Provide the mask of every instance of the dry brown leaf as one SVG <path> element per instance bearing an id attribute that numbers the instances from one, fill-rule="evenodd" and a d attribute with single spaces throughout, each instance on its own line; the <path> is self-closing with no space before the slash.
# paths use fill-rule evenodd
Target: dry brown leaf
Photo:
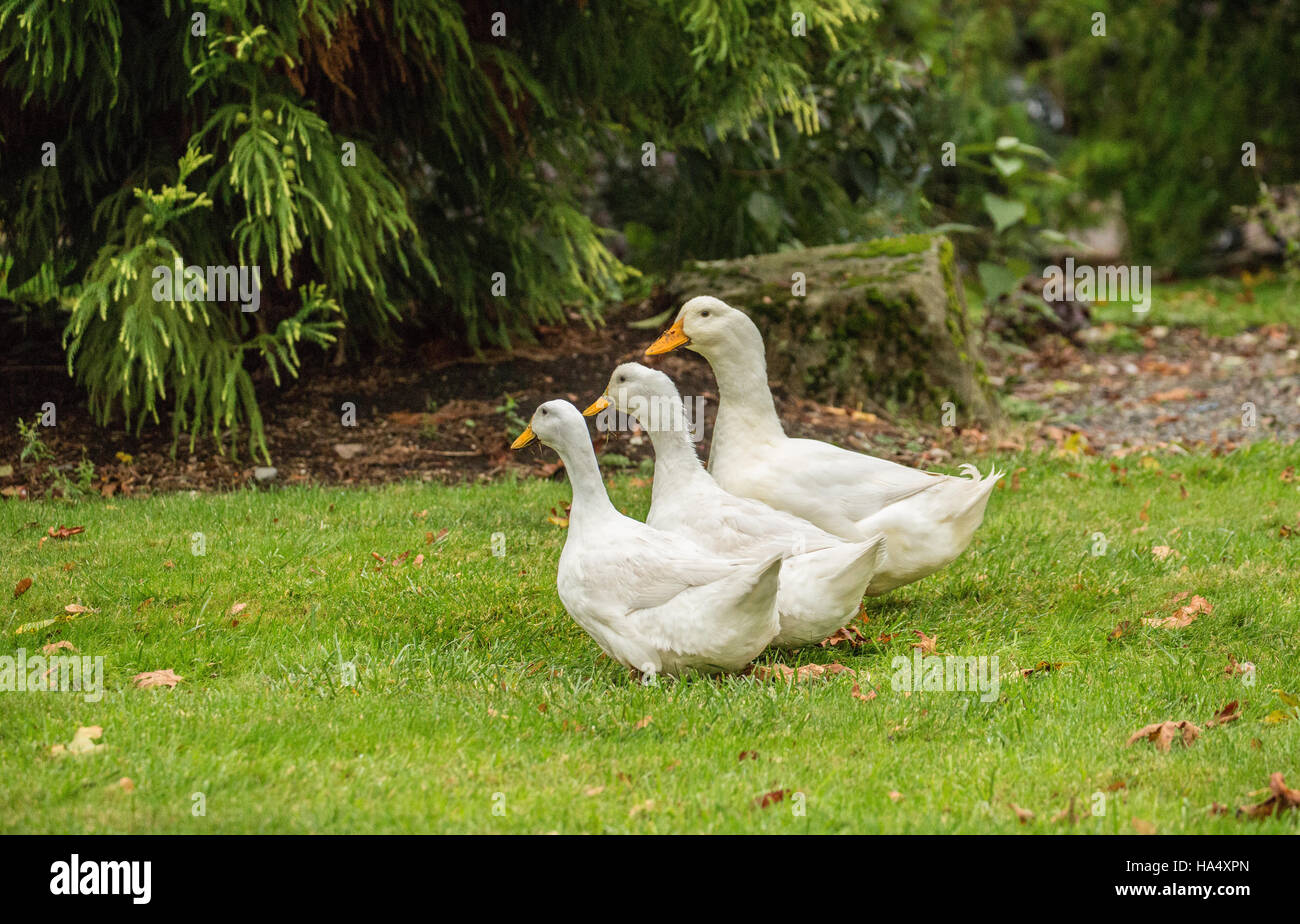
<path id="1" fill-rule="evenodd" d="M 1027 824 L 1035 819 L 1035 813 L 1031 810 L 1019 807 L 1016 803 L 1012 802 L 1008 804 L 1017 817 L 1018 821 L 1022 824 Z"/>
<path id="2" fill-rule="evenodd" d="M 89 607 L 79 604 L 70 604 L 65 606 L 65 612 L 72 614 L 81 614 L 96 611 Z"/>
<path id="3" fill-rule="evenodd" d="M 752 672 L 753 676 L 760 681 L 764 681 L 775 678 L 784 680 L 788 682 L 801 682 L 805 680 L 846 672 L 852 675 L 857 675 L 854 670 L 838 663 L 834 662 L 824 665 L 815 663 L 805 664 L 796 669 L 780 663 L 755 667 Z"/>
<path id="4" fill-rule="evenodd" d="M 162 669 L 164 670 L 149 671 L 138 674 L 133 677 L 133 681 L 138 688 L 142 689 L 160 686 L 174 687 L 183 680 L 182 676 L 176 675 L 172 669 Z"/>
<path id="5" fill-rule="evenodd" d="M 1159 751 L 1170 752 L 1172 742 L 1181 735 L 1184 745 L 1191 745 L 1201 734 L 1201 729 L 1190 721 L 1183 720 L 1178 722 L 1168 721 L 1147 725 L 1132 734 L 1126 743 L 1130 746 L 1143 738 L 1154 743 Z"/>
<path id="6" fill-rule="evenodd" d="M 230 609 L 228 615 L 232 616 L 236 616 L 247 608 L 248 604 L 244 602 L 240 602 L 233 605 Z"/>
<path id="7" fill-rule="evenodd" d="M 412 562 L 413 566 L 417 568 L 421 568 L 423 564 L 424 560 L 424 555 L 421 553 L 416 555 Z"/>
<path id="8" fill-rule="evenodd" d="M 1111 632 L 1108 636 L 1108 640 L 1116 640 L 1124 635 L 1131 625 L 1130 621 L 1121 621 Z"/>
<path id="9" fill-rule="evenodd" d="M 1156 827 L 1152 823 L 1137 817 L 1132 817 L 1130 823 L 1135 832 L 1141 835 L 1154 835 L 1156 832 Z"/>
<path id="10" fill-rule="evenodd" d="M 788 789 L 777 789 L 769 792 L 755 798 L 754 802 L 758 808 L 765 808 L 784 800 L 787 794 L 792 791 Z"/>
<path id="11" fill-rule="evenodd" d="M 1237 711 L 1238 707 L 1238 700 L 1233 700 L 1223 707 L 1207 724 L 1207 728 L 1226 724 L 1237 719 L 1241 718 L 1241 713 Z"/>
<path id="12" fill-rule="evenodd" d="M 740 752 L 738 756 L 738 761 L 751 760 L 758 760 L 758 752 L 753 750 L 746 750 Z"/>
<path id="13" fill-rule="evenodd" d="M 647 715 L 634 724 L 634 729 L 638 730 L 646 727 L 652 723 L 653 719 L 652 715 Z"/>
<path id="14" fill-rule="evenodd" d="M 1066 807 L 1054 815 L 1050 819 L 1052 823 L 1059 823 L 1063 821 L 1067 821 L 1072 825 L 1076 824 L 1080 817 L 1075 811 L 1075 798 L 1071 797 Z"/>
<path id="15" fill-rule="evenodd" d="M 901 793 L 895 790 L 887 793 L 888 798 L 893 802 L 897 803 L 898 802 L 905 798 Z"/>
<path id="16" fill-rule="evenodd" d="M 1198 595 L 1192 595 L 1188 603 L 1176 609 L 1171 615 L 1164 617 L 1143 618 L 1142 623 L 1148 626 L 1167 629 L 1174 629 L 1183 628 L 1191 624 L 1201 614 L 1209 614 L 1213 612 L 1213 605 L 1205 598 Z M 1188 592 L 1181 592 L 1172 599 L 1176 603 L 1188 597 Z"/>
<path id="17" fill-rule="evenodd" d="M 68 527 L 61 524 L 56 528 L 51 526 L 47 532 L 47 538 L 64 539 L 84 532 L 86 527 L 82 526 Z"/>
<path id="18" fill-rule="evenodd" d="M 43 654 L 50 655 L 62 650 L 69 650 L 75 652 L 78 650 L 70 641 L 64 640 L 43 645 L 41 650 Z"/>
<path id="19" fill-rule="evenodd" d="M 117 787 L 126 792 L 133 792 L 135 788 L 134 782 L 128 777 L 121 777 L 117 783 Z"/>
<path id="20" fill-rule="evenodd" d="M 869 702 L 873 700 L 877 697 L 877 692 L 873 689 L 865 694 L 862 693 L 859 685 L 856 681 L 852 686 L 850 695 L 854 698 L 864 702 Z"/>
<path id="21" fill-rule="evenodd" d="M 20 580 L 15 587 L 13 594 L 16 599 L 27 591 L 32 585 L 32 579 L 29 577 Z"/>
<path id="22" fill-rule="evenodd" d="M 1176 558 L 1180 557 L 1178 552 L 1174 549 L 1168 546 L 1160 545 L 1152 547 L 1151 552 L 1154 558 L 1158 561 L 1164 561 L 1171 556 Z"/>
<path id="23" fill-rule="evenodd" d="M 1033 668 L 1021 669 L 1020 674 L 1023 677 L 1028 677 L 1035 673 L 1046 673 L 1054 670 L 1058 670 L 1063 666 L 1063 662 L 1052 662 L 1040 661 Z"/>
<path id="24" fill-rule="evenodd" d="M 870 637 L 864 634 L 857 626 L 850 624 L 839 629 L 833 634 L 819 643 L 822 648 L 831 647 L 847 642 L 849 649 L 856 649 L 863 644 L 870 642 Z"/>
<path id="25" fill-rule="evenodd" d="M 1269 789 L 1272 794 L 1269 798 L 1258 804 L 1239 806 L 1238 814 L 1253 818 L 1262 818 L 1300 807 L 1300 790 L 1287 788 L 1282 772 L 1275 772 L 1270 776 Z"/>
<path id="26" fill-rule="evenodd" d="M 911 648 L 920 648 L 923 653 L 936 653 L 937 637 L 930 637 L 926 635 L 921 631 L 915 629 L 914 634 L 922 640 L 918 643 L 913 643 Z"/>

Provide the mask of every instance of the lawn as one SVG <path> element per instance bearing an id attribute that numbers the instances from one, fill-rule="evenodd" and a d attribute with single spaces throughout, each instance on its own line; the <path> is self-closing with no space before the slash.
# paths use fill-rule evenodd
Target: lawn
<path id="1" fill-rule="evenodd" d="M 569 498 L 565 482 L 502 482 L 453 488 L 412 484 L 373 489 L 287 489 L 82 502 L 0 502 L 0 546 L 6 579 L 2 655 L 66 639 L 84 656 L 103 656 L 107 693 L 96 703 L 77 693 L 8 692 L 0 697 L 0 832 L 1122 832 L 1296 832 L 1297 813 L 1257 821 L 1234 816 L 1236 806 L 1259 801 L 1273 771 L 1300 787 L 1300 723 L 1286 700 L 1300 691 L 1300 479 L 1287 475 L 1297 450 L 1263 443 L 1232 454 L 1123 459 L 1001 457 L 1010 470 L 970 550 L 940 574 L 867 603 L 865 633 L 888 641 L 763 656 L 764 663 L 838 662 L 856 670 L 860 699 L 847 672 L 792 684 L 750 677 L 637 684 L 563 613 L 553 581 L 564 532 L 547 514 Z M 998 657 L 1001 689 L 991 703 L 969 692 L 902 692 L 891 689 L 892 658 L 911 655 L 917 630 L 936 640 L 938 653 Z M 1191 720 L 1203 729 L 1198 741 L 1163 752 L 1147 741 L 1125 746 L 1132 731 L 1162 720 Z M 1175 611 L 1181 590 L 1205 597 L 1214 608 L 1177 630 L 1141 624 Z M 639 517 L 648 506 L 649 486 L 625 476 L 613 482 L 616 504 Z M 53 755 L 82 725 L 103 727 L 93 753 Z M 167 668 L 185 678 L 174 688 L 136 689 L 134 675 Z M 19 626 L 57 616 L 75 602 L 95 611 L 22 634 Z M 1230 700 L 1241 702 L 1239 721 L 1205 727 Z M 1255 665 L 1254 675 L 1228 676 L 1229 656 Z M 39 539 L 60 523 L 86 529 L 71 537 Z M 34 583 L 17 598 L 8 590 L 26 577 Z M 504 534 L 504 556 L 493 554 L 493 533 Z M 1052 821 L 1073 800 L 1076 818 Z M 1010 803 L 1036 814 L 1022 823 Z M 1019 674 L 1045 661 L 1056 669 Z M 1157 561 L 1153 546 L 1176 550 Z"/>

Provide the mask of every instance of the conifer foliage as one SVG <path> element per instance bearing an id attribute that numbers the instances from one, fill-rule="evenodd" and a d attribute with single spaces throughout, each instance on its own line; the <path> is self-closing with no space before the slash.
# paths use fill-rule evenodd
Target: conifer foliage
<path id="1" fill-rule="evenodd" d="M 611 253 L 609 234 L 591 219 L 592 174 L 631 161 L 650 143 L 662 151 L 701 151 L 721 142 L 774 151 L 779 135 L 810 136 L 819 130 L 817 86 L 827 68 L 867 58 L 874 8 L 856 0 L 761 4 L 732 0 L 631 0 L 621 3 L 364 0 L 230 0 L 142 3 L 107 0 L 0 0 L 0 307 L 31 336 L 53 331 L 100 421 L 119 415 L 135 428 L 168 414 L 176 437 L 245 440 L 264 457 L 256 384 L 298 374 L 302 347 L 374 342 L 410 322 L 477 345 L 501 344 L 574 311 L 589 320 L 637 274 Z M 261 295 L 256 312 L 211 291 L 212 274 L 187 274 L 185 267 L 258 267 Z M 770 201 L 755 197 L 748 210 L 764 223 L 774 221 Z M 184 286 L 159 283 L 160 266 L 171 269 Z"/>

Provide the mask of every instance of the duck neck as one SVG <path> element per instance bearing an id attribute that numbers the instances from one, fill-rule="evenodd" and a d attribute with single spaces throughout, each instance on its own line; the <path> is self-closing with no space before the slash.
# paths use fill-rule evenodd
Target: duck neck
<path id="1" fill-rule="evenodd" d="M 696 452 L 682 401 L 678 396 L 663 401 L 658 413 L 650 414 L 650 424 L 642 422 L 651 440 L 655 454 L 655 467 L 652 491 L 652 505 L 664 491 L 679 490 L 695 480 L 709 478 Z"/>
<path id="2" fill-rule="evenodd" d="M 719 352 L 716 356 L 707 356 L 716 378 L 719 391 L 719 404 L 712 443 L 713 447 L 751 447 L 756 444 L 777 442 L 784 434 L 767 380 L 764 351 L 760 334 L 753 328 L 752 342 Z"/>
<path id="3" fill-rule="evenodd" d="M 570 514 L 570 529 L 580 529 L 587 523 L 617 512 L 609 499 L 591 442 L 587 441 L 583 446 L 555 447 L 563 462 L 571 483 L 572 499 Z"/>

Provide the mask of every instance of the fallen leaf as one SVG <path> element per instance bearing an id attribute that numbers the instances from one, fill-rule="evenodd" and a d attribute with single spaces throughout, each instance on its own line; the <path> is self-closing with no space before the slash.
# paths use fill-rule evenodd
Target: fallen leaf
<path id="1" fill-rule="evenodd" d="M 228 615 L 232 616 L 236 616 L 247 608 L 248 604 L 244 602 L 240 602 L 233 605 L 230 609 Z"/>
<path id="2" fill-rule="evenodd" d="M 629 817 L 634 817 L 643 812 L 652 811 L 655 806 L 655 801 L 651 799 L 632 807 L 629 811 Z"/>
<path id="3" fill-rule="evenodd" d="M 1159 545 L 1153 547 L 1151 550 L 1153 557 L 1158 561 L 1163 561 L 1172 556 L 1176 558 L 1180 557 L 1178 552 L 1169 546 Z"/>
<path id="4" fill-rule="evenodd" d="M 424 557 L 422 553 L 418 553 L 412 561 L 413 566 L 417 568 L 422 567 L 424 561 Z"/>
<path id="5" fill-rule="evenodd" d="M 1072 796 L 1066 806 L 1049 820 L 1053 823 L 1059 823 L 1063 821 L 1068 821 L 1071 825 L 1076 824 L 1081 816 L 1074 812 L 1075 800 Z"/>
<path id="6" fill-rule="evenodd" d="M 755 798 L 754 803 L 760 808 L 766 808 L 784 800 L 787 794 L 792 791 L 788 789 L 777 789 L 769 792 Z"/>
<path id="7" fill-rule="evenodd" d="M 903 794 L 895 790 L 887 793 L 888 798 L 892 801 L 896 803 L 900 801 L 904 798 Z"/>
<path id="8" fill-rule="evenodd" d="M 875 689 L 870 690 L 867 694 L 863 694 L 858 683 L 854 682 L 850 691 L 852 697 L 864 702 L 869 702 L 873 700 L 877 697 L 877 693 Z"/>
<path id="9" fill-rule="evenodd" d="M 64 607 L 66 613 L 73 614 L 82 614 L 96 611 L 91 608 L 80 604 L 69 604 Z"/>
<path id="10" fill-rule="evenodd" d="M 924 653 L 936 653 L 937 637 L 929 637 L 919 630 L 915 630 L 914 634 L 922 640 L 918 643 L 913 643 L 911 647 L 920 649 Z"/>
<path id="11" fill-rule="evenodd" d="M 1052 662 L 1040 661 L 1033 668 L 1021 669 L 1020 673 L 1022 677 L 1028 677 L 1035 673 L 1046 673 L 1054 670 L 1058 670 L 1063 666 L 1063 662 Z"/>
<path id="12" fill-rule="evenodd" d="M 20 580 L 15 587 L 13 594 L 16 599 L 27 591 L 32 585 L 32 579 L 29 577 Z"/>
<path id="13" fill-rule="evenodd" d="M 135 788 L 134 782 L 128 777 L 122 777 L 118 782 L 117 787 L 126 792 L 133 792 Z"/>
<path id="14" fill-rule="evenodd" d="M 567 528 L 569 524 L 569 517 L 570 505 L 566 504 L 562 512 L 555 507 L 551 507 L 547 519 L 550 523 L 562 528 Z"/>
<path id="15" fill-rule="evenodd" d="M 605 791 L 605 786 L 597 786 L 589 787 L 583 791 L 585 795 L 591 797 L 598 795 Z"/>
<path id="16" fill-rule="evenodd" d="M 46 533 L 49 538 L 60 539 L 64 539 L 84 532 L 86 527 L 82 526 L 68 527 L 61 524 L 56 528 L 51 526 Z"/>
<path id="17" fill-rule="evenodd" d="M 44 645 L 41 650 L 43 654 L 50 655 L 55 653 L 60 650 L 69 650 L 75 652 L 78 650 L 70 641 L 64 640 Z"/>
<path id="18" fill-rule="evenodd" d="M 1184 745 L 1189 745 L 1195 741 L 1201 733 L 1201 728 L 1188 721 L 1184 720 L 1179 722 L 1169 721 L 1147 725 L 1132 734 L 1126 743 L 1130 746 L 1143 738 L 1156 744 L 1158 750 L 1166 752 L 1170 751 L 1172 742 L 1181 734 Z"/>
<path id="19" fill-rule="evenodd" d="M 1223 725 L 1241 718 L 1241 713 L 1237 711 L 1238 707 L 1238 700 L 1233 700 L 1226 705 L 1207 723 L 1207 727 L 1213 727 L 1217 725 Z"/>
<path id="20" fill-rule="evenodd" d="M 1031 810 L 1019 807 L 1016 803 L 1012 802 L 1008 804 L 1017 817 L 1018 821 L 1022 824 L 1027 824 L 1035 819 L 1035 813 Z"/>
<path id="21" fill-rule="evenodd" d="M 801 682 L 805 680 L 846 672 L 856 675 L 852 669 L 837 663 L 832 663 L 826 665 L 813 663 L 801 665 L 797 670 L 786 665 L 778 663 L 770 666 L 766 665 L 755 667 L 752 672 L 753 676 L 758 680 L 763 681 L 774 678 L 782 679 L 788 682 Z"/>
<path id="22" fill-rule="evenodd" d="M 839 629 L 833 634 L 819 643 L 820 647 L 832 647 L 846 642 L 849 648 L 856 649 L 861 645 L 869 642 L 870 638 L 863 633 L 857 626 L 850 624 Z"/>
<path id="23" fill-rule="evenodd" d="M 138 674 L 133 677 L 133 681 L 139 689 L 143 689 L 158 686 L 166 686 L 173 689 L 184 678 L 175 674 L 171 668 L 162 670 L 150 671 Z"/>
<path id="24" fill-rule="evenodd" d="M 646 727 L 652 723 L 653 719 L 652 715 L 647 715 L 634 725 L 634 729 L 638 730 Z"/>
<path id="25" fill-rule="evenodd" d="M 1270 797 L 1261 803 L 1239 807 L 1238 814 L 1253 818 L 1262 818 L 1300 807 L 1300 790 L 1291 789 L 1285 785 L 1283 774 L 1279 772 L 1275 772 L 1270 776 L 1269 789 L 1272 793 Z"/>
<path id="26" fill-rule="evenodd" d="M 1140 835 L 1153 835 L 1157 832 L 1155 825 L 1145 820 L 1136 817 L 1132 817 L 1130 823 L 1133 829 Z"/>
<path id="27" fill-rule="evenodd" d="M 1131 625 L 1130 621 L 1121 621 L 1111 632 L 1108 636 L 1108 640 L 1116 640 L 1123 636 Z"/>
<path id="28" fill-rule="evenodd" d="M 1228 663 L 1224 671 L 1225 675 L 1230 677 L 1245 673 L 1245 670 L 1230 652 L 1228 655 Z"/>
<path id="29" fill-rule="evenodd" d="M 753 750 L 747 750 L 745 751 L 741 751 L 738 756 L 738 761 L 751 760 L 758 760 L 758 752 Z"/>
<path id="30" fill-rule="evenodd" d="M 1201 614 L 1209 614 L 1213 612 L 1213 605 L 1203 597 L 1194 594 L 1188 603 L 1180 607 L 1167 617 L 1143 618 L 1142 624 L 1156 628 L 1173 629 L 1183 628 L 1191 624 Z M 1173 598 L 1173 602 L 1178 602 L 1187 597 L 1188 592 L 1181 592 Z"/>

